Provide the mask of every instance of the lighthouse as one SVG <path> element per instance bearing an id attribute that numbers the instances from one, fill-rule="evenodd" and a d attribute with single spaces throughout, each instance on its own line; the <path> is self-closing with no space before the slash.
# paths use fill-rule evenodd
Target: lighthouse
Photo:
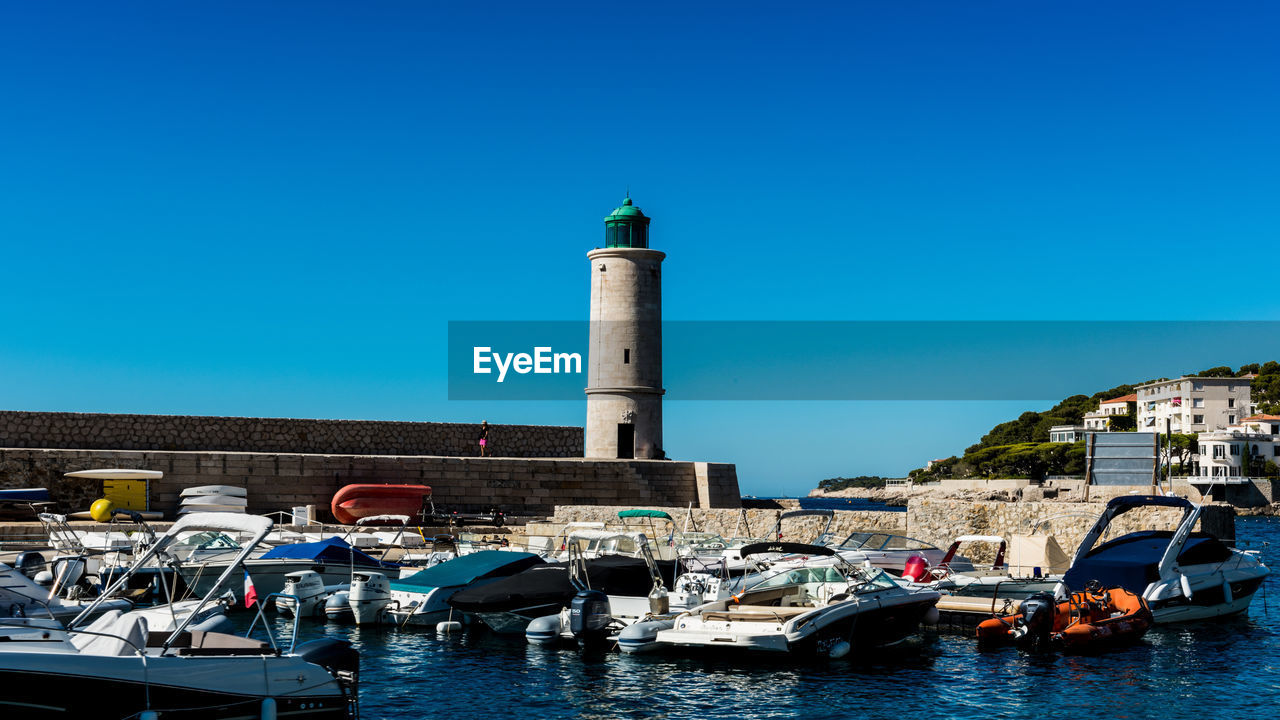
<path id="1" fill-rule="evenodd" d="M 591 268 L 590 332 L 588 354 L 587 419 L 585 427 L 585 456 L 591 458 L 631 458 L 656 459 L 665 457 L 662 447 L 662 399 L 661 264 L 666 254 L 649 248 L 649 220 L 629 196 L 605 220 L 605 245 L 587 254 Z"/>

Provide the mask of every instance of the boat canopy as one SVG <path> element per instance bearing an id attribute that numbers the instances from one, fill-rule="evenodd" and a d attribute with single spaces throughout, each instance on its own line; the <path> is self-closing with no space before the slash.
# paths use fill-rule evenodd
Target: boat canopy
<path id="1" fill-rule="evenodd" d="M 674 522 L 671 516 L 664 511 L 647 509 L 628 509 L 617 512 L 620 519 L 637 518 L 651 518 L 662 519 Z"/>
<path id="2" fill-rule="evenodd" d="M 270 530 L 273 524 L 269 517 L 237 513 L 197 512 L 182 516 L 165 532 L 164 537 L 175 538 L 183 532 L 200 531 L 218 531 L 242 533 L 265 536 Z"/>
<path id="3" fill-rule="evenodd" d="M 366 566 L 373 566 L 389 568 L 400 567 L 397 564 L 378 560 L 353 547 L 341 538 L 335 536 L 319 542 L 301 543 L 277 546 L 264 553 L 260 559 L 296 559 L 335 563 L 356 563 Z"/>
<path id="4" fill-rule="evenodd" d="M 49 491 L 45 488 L 24 488 L 20 489 L 10 489 L 0 490 L 0 502 L 46 502 L 50 501 Z"/>
<path id="5" fill-rule="evenodd" d="M 163 471 L 137 469 L 111 468 L 91 469 L 64 473 L 64 477 L 88 479 L 117 480 L 159 479 L 163 477 Z"/>
<path id="6" fill-rule="evenodd" d="M 608 540 L 619 538 L 630 539 L 638 545 L 648 544 L 648 538 L 644 533 L 635 531 L 626 531 L 595 529 L 578 529 L 570 532 L 567 537 L 568 541 L 579 540 Z"/>
<path id="7" fill-rule="evenodd" d="M 1192 503 L 1185 498 L 1169 496 L 1137 495 L 1128 495 L 1126 496 L 1117 496 L 1108 502 L 1107 509 L 1116 509 L 1122 512 L 1143 506 L 1154 506 L 1175 507 L 1184 509 L 1193 507 Z"/>
<path id="8" fill-rule="evenodd" d="M 1106 587 L 1120 586 L 1132 592 L 1141 594 L 1149 584 L 1160 577 L 1159 564 L 1168 549 L 1173 538 L 1174 532 L 1153 530 L 1131 533 L 1110 541 L 1093 549 L 1083 558 L 1077 560 L 1064 576 L 1064 582 L 1074 590 L 1083 589 L 1088 581 L 1096 580 Z M 1218 540 L 1204 533 L 1195 533 L 1187 540 L 1176 561 L 1184 565 L 1204 564 L 1227 561 L 1231 556 L 1231 550 Z"/>
<path id="9" fill-rule="evenodd" d="M 540 564 L 514 575 L 477 587 L 464 588 L 447 600 L 454 609 L 466 612 L 499 612 L 553 603 L 566 605 L 578 591 L 569 580 L 568 564 Z M 646 597 L 653 587 L 653 578 L 647 563 L 642 559 L 619 556 L 604 556 L 585 561 L 587 579 L 591 588 L 612 595 Z M 660 563 L 664 577 L 669 577 L 674 563 Z"/>
<path id="10" fill-rule="evenodd" d="M 802 543 L 780 542 L 763 542 L 746 545 L 739 550 L 741 558 L 756 554 L 775 553 L 827 556 L 832 556 L 836 554 L 832 548 L 825 546 L 821 546 Z"/>
<path id="11" fill-rule="evenodd" d="M 543 563 L 541 558 L 531 553 L 511 551 L 485 550 L 464 555 L 423 570 L 407 578 L 391 581 L 391 589 L 405 591 L 423 591 L 430 588 L 464 586 L 493 574 L 510 575 Z"/>
<path id="12" fill-rule="evenodd" d="M 797 509 L 785 511 L 779 515 L 779 520 L 807 516 L 818 516 L 822 517 L 833 518 L 835 514 L 833 510 L 827 509 Z"/>

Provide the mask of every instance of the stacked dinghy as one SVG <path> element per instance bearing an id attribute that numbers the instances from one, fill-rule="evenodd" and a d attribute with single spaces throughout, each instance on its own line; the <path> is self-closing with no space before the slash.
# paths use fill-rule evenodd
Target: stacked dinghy
<path id="1" fill-rule="evenodd" d="M 235 486 L 217 485 L 190 487 L 182 491 L 179 514 L 202 512 L 245 513 L 247 505 L 247 492 L 245 488 Z"/>

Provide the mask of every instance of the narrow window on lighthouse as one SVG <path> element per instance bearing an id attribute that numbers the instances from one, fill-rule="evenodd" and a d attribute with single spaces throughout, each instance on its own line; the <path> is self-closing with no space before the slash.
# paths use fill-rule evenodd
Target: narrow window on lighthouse
<path id="1" fill-rule="evenodd" d="M 630 360 L 630 349 L 624 349 L 624 364 L 629 364 Z"/>

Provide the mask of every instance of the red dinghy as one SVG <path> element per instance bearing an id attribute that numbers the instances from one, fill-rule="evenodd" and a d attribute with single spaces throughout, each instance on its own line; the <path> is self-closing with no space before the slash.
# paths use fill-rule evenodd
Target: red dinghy
<path id="1" fill-rule="evenodd" d="M 331 500 L 331 511 L 337 521 L 343 524 L 354 524 L 361 518 L 383 515 L 405 515 L 412 519 L 418 517 L 426 500 L 430 499 L 432 491 L 429 486 L 421 485 L 353 484 L 342 487 Z"/>

